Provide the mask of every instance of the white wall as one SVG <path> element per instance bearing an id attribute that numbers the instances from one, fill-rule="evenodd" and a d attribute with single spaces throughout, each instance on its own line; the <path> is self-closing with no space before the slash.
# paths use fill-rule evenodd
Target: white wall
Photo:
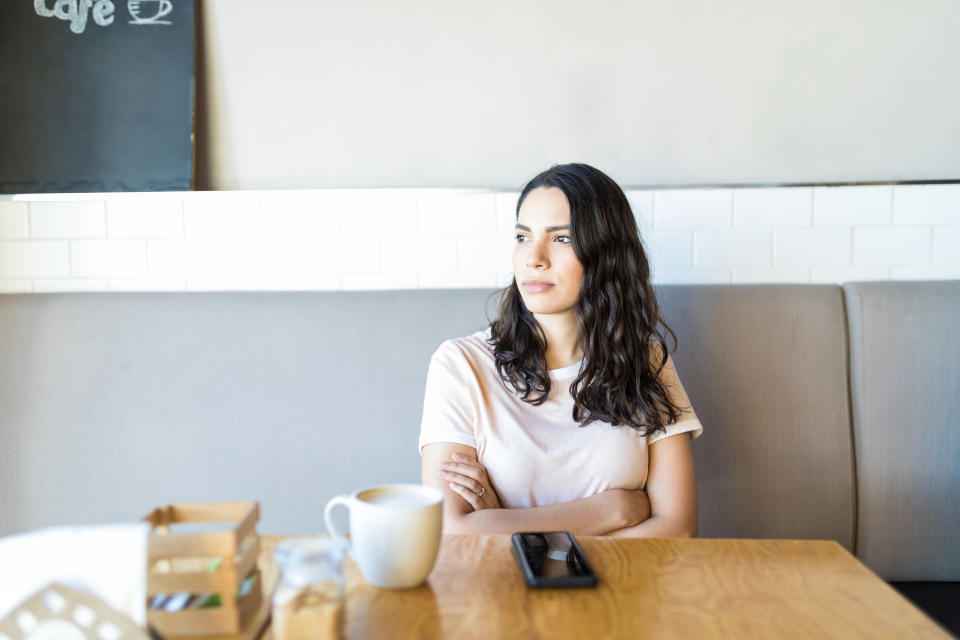
<path id="1" fill-rule="evenodd" d="M 309 0 L 206 0 L 201 4 L 203 60 L 198 147 L 202 189 L 243 189 L 375 187 L 466 187 L 518 189 L 526 178 L 556 162 L 583 161 L 600 167 L 620 183 L 631 186 L 818 183 L 959 179 L 960 168 L 960 3 L 955 0 L 617 0 L 492 0 L 478 4 L 443 0 L 342 2 Z"/>
<path id="2" fill-rule="evenodd" d="M 509 278 L 512 204 L 523 181 L 551 164 L 573 160 L 593 163 L 629 189 L 660 282 L 837 282 L 857 279 L 960 278 L 960 184 L 809 187 L 802 183 L 960 180 L 960 3 L 953 0 L 809 0 L 691 0 L 588 3 L 577 0 L 464 3 L 430 0 L 415 3 L 205 0 L 201 6 L 198 169 L 211 192 L 144 194 L 84 194 L 0 197 L 0 291 L 407 288 L 500 285 Z M 741 186 L 696 190 L 698 184 Z M 759 189 L 742 185 L 800 184 Z"/>
<path id="3" fill-rule="evenodd" d="M 480 190 L 402 189 L 19 196 L 0 200 L 0 292 L 200 290 L 393 289 L 444 287 L 494 287 L 509 280 L 513 217 L 517 193 Z M 653 260 L 655 281 L 663 283 L 838 282 L 850 280 L 960 278 L 960 185 L 634 190 L 628 192 Z"/>

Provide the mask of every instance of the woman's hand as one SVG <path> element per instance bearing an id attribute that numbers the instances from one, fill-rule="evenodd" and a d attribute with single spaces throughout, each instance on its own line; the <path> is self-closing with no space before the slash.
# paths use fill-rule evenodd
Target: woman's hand
<path id="1" fill-rule="evenodd" d="M 499 499 L 490 482 L 485 469 L 476 459 L 457 453 L 453 453 L 452 462 L 441 463 L 437 474 L 449 483 L 450 488 L 457 493 L 476 510 L 501 508 Z"/>
<path id="2" fill-rule="evenodd" d="M 617 499 L 619 509 L 624 527 L 630 527 L 638 524 L 650 518 L 651 514 L 651 507 L 648 496 L 645 490 L 641 489 L 613 489 L 612 491 Z"/>

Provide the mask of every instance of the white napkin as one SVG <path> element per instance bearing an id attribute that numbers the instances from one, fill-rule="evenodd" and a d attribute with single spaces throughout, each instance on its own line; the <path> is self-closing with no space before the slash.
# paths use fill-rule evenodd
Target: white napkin
<path id="1" fill-rule="evenodd" d="M 118 611 L 127 615 L 137 626 L 146 627 L 146 587 L 147 543 L 150 525 L 144 522 L 77 527 L 53 527 L 0 539 L 0 620 L 49 582 L 57 581 L 67 586 L 91 593 Z"/>

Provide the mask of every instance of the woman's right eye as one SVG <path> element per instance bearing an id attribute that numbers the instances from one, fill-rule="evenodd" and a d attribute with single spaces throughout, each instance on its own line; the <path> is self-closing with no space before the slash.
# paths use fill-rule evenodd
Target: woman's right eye
<path id="1" fill-rule="evenodd" d="M 516 241 L 519 243 L 526 241 L 527 238 L 525 234 L 521 234 L 517 233 L 515 237 Z"/>

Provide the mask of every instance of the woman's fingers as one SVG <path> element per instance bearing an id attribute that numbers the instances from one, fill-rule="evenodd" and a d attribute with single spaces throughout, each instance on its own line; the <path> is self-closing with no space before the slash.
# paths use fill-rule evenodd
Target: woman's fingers
<path id="1" fill-rule="evenodd" d="M 440 477 L 448 481 L 450 487 L 476 510 L 483 508 L 499 507 L 499 502 L 488 487 L 489 483 L 486 472 L 482 465 L 473 457 L 457 453 L 453 453 L 451 462 L 441 463 L 437 472 Z"/>
<path id="2" fill-rule="evenodd" d="M 467 476 L 479 482 L 482 481 L 482 475 L 483 468 L 477 464 L 473 464 L 449 462 L 439 464 L 439 468 L 441 472 L 452 472 Z"/>
<path id="3" fill-rule="evenodd" d="M 474 510 L 479 510 L 480 506 L 478 497 L 477 495 L 461 485 L 453 482 L 449 483 L 450 488 L 462 497 L 472 506 Z"/>
<path id="4" fill-rule="evenodd" d="M 439 476 L 450 482 L 455 483 L 464 487 L 476 494 L 481 492 L 482 484 L 474 478 L 453 472 L 444 471 L 440 471 Z"/>

